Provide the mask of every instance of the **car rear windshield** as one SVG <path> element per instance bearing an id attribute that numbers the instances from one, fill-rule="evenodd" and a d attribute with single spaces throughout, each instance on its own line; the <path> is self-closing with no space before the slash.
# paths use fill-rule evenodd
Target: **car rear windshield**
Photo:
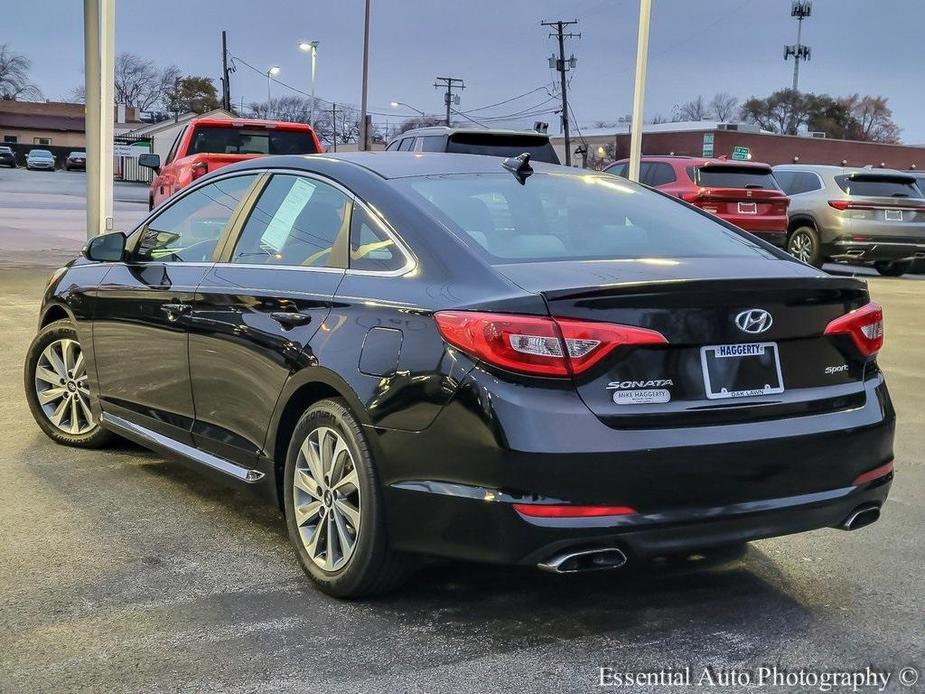
<path id="1" fill-rule="evenodd" d="M 743 189 L 747 188 L 779 190 L 779 186 L 770 169 L 735 166 L 705 166 L 701 167 L 693 167 L 693 173 L 692 180 L 697 184 L 704 187 L 725 188 L 738 188 Z"/>
<path id="2" fill-rule="evenodd" d="M 559 160 L 548 138 L 540 135 L 520 134 L 458 133 L 454 133 L 449 137 L 446 152 L 475 154 L 491 156 L 506 157 L 516 156 L 526 152 L 536 161 L 558 164 Z"/>
<path id="3" fill-rule="evenodd" d="M 413 201 L 457 234 L 461 239 L 494 264 L 558 260 L 629 258 L 669 258 L 725 256 L 745 256 L 767 253 L 744 235 L 663 195 L 605 174 L 535 173 L 522 185 L 509 173 L 495 174 L 465 174 L 399 179 L 394 182 Z"/>
<path id="4" fill-rule="evenodd" d="M 314 141 L 310 133 L 306 131 L 293 131 L 276 129 L 224 127 L 218 126 L 197 127 L 189 147 L 188 154 L 208 153 L 229 154 L 308 154 L 317 152 Z"/>
<path id="5" fill-rule="evenodd" d="M 916 186 L 914 177 L 881 175 L 875 174 L 849 174 L 836 176 L 835 181 L 842 191 L 850 195 L 886 197 L 904 197 L 921 198 L 922 194 Z"/>

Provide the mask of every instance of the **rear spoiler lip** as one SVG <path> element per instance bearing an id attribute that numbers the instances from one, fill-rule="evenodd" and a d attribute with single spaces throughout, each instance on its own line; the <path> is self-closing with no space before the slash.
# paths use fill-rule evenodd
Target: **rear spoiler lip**
<path id="1" fill-rule="evenodd" d="M 858 292 L 868 296 L 867 283 L 856 278 L 844 277 L 814 276 L 806 277 L 764 277 L 760 278 L 731 276 L 722 278 L 697 279 L 681 278 L 630 281 L 623 283 L 539 291 L 549 301 L 569 300 L 677 292 L 683 288 L 684 292 L 708 291 L 722 288 L 726 291 L 755 291 L 779 289 L 822 289 Z"/>

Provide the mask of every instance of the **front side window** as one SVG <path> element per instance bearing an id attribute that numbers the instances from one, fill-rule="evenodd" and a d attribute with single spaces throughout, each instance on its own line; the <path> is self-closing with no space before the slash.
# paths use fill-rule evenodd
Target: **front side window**
<path id="1" fill-rule="evenodd" d="M 233 177 L 219 180 L 190 192 L 172 204 L 148 223 L 143 231 L 133 259 L 140 261 L 186 262 L 206 262 L 211 260 L 219 238 L 247 191 L 257 178 L 258 174 Z"/>
<path id="2" fill-rule="evenodd" d="M 608 173 L 626 178 L 627 174 L 628 166 L 629 165 L 625 162 L 621 163 L 617 163 L 605 169 L 606 172 Z"/>
<path id="3" fill-rule="evenodd" d="M 169 151 L 165 160 L 165 164 L 171 163 L 175 157 L 179 144 L 187 130 L 188 126 L 182 129 L 177 135 Z"/>
<path id="4" fill-rule="evenodd" d="M 564 260 L 586 260 L 627 258 L 670 259 L 690 257 L 732 257 L 770 254 L 743 235 L 664 196 L 611 176 L 597 174 L 545 173 L 536 172 L 522 185 L 510 174 L 465 174 L 399 179 L 393 184 L 405 192 L 411 200 L 444 224 L 478 253 L 494 264 Z"/>
<path id="5" fill-rule="evenodd" d="M 366 210 L 364 206 L 358 204 L 354 209 L 351 223 L 350 238 L 350 269 L 373 271 L 392 271 L 401 269 L 406 263 L 405 257 L 389 235 L 381 221 Z"/>
<path id="6" fill-rule="evenodd" d="M 351 201 L 347 195 L 334 187 L 312 178 L 279 174 L 273 176 L 255 204 L 243 229 L 233 252 L 231 263 L 321 267 L 344 267 L 343 251 L 336 253 L 338 239 L 345 238 L 348 226 Z"/>
<path id="7" fill-rule="evenodd" d="M 402 140 L 398 148 L 399 151 L 410 151 L 413 149 L 414 141 L 414 137 L 410 137 Z"/>

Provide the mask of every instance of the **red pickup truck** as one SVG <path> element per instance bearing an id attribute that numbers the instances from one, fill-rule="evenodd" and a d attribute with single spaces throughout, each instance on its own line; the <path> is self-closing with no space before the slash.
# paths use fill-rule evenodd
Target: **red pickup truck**
<path id="1" fill-rule="evenodd" d="M 202 176 L 223 166 L 258 156 L 292 154 L 309 154 L 322 152 L 322 146 L 310 125 L 298 123 L 251 119 L 224 119 L 203 117 L 194 119 L 179 133 L 162 166 L 159 154 L 141 154 L 138 165 L 153 169 L 156 174 L 150 186 L 149 209 L 153 209 L 171 195 Z"/>

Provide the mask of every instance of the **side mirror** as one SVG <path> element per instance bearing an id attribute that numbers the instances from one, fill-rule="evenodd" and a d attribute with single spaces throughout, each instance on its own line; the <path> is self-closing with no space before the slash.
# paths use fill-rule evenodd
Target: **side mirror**
<path id="1" fill-rule="evenodd" d="M 155 172 L 159 172 L 161 164 L 160 163 L 160 157 L 158 154 L 150 153 L 144 153 L 139 155 L 138 160 L 138 165 L 144 167 L 153 169 Z"/>
<path id="2" fill-rule="evenodd" d="M 88 260 L 99 262 L 118 262 L 124 259 L 125 250 L 127 238 L 123 232 L 114 232 L 98 236 L 90 241 L 83 250 L 83 254 Z"/>

